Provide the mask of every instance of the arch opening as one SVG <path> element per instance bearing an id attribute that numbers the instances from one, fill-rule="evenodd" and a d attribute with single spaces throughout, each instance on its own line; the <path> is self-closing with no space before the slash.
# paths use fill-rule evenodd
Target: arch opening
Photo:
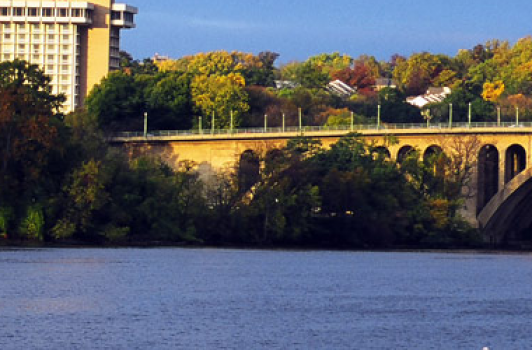
<path id="1" fill-rule="evenodd" d="M 376 157 L 380 157 L 384 158 L 389 159 L 391 158 L 391 154 L 389 150 L 385 147 L 383 146 L 379 146 L 374 148 L 374 153 Z"/>
<path id="2" fill-rule="evenodd" d="M 506 150 L 505 165 L 505 183 L 510 182 L 513 178 L 526 169 L 526 152 L 524 148 L 520 145 L 512 145 Z"/>
<path id="3" fill-rule="evenodd" d="M 397 161 L 399 164 L 403 162 L 413 151 L 414 153 L 414 149 L 412 146 L 406 145 L 407 146 L 403 146 L 398 152 L 397 157 Z"/>
<path id="4" fill-rule="evenodd" d="M 445 155 L 442 148 L 436 145 L 432 145 L 425 150 L 423 157 L 423 162 L 427 165 L 432 165 L 433 169 L 433 175 L 440 177 L 443 181 L 443 176 L 445 172 Z"/>
<path id="5" fill-rule="evenodd" d="M 497 148 L 493 145 L 485 145 L 479 150 L 478 167 L 477 194 L 477 216 L 498 191 L 499 181 L 499 153 Z"/>

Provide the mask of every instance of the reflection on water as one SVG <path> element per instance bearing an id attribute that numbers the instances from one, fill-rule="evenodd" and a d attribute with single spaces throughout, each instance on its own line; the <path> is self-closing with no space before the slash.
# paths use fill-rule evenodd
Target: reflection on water
<path id="1" fill-rule="evenodd" d="M 504 255 L 255 251 L 162 249 L 24 249 L 20 250 L 0 250 L 0 349 L 414 349 L 514 349 L 532 349 L 532 302 L 532 257 L 525 255 Z"/>

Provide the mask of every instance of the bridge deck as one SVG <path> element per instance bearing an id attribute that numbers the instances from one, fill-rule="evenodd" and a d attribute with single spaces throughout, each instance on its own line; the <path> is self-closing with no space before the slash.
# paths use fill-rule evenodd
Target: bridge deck
<path id="1" fill-rule="evenodd" d="M 212 140 L 277 139 L 293 138 L 299 136 L 318 137 L 323 138 L 332 137 L 337 138 L 352 132 L 358 133 L 365 136 L 381 136 L 438 135 L 482 134 L 486 135 L 501 134 L 532 134 L 532 123 L 516 123 L 470 123 L 457 123 L 450 126 L 446 123 L 438 124 L 384 124 L 379 126 L 375 125 L 361 125 L 333 127 L 311 127 L 263 128 L 200 130 L 181 130 L 151 131 L 145 135 L 141 132 L 124 132 L 113 135 L 109 138 L 109 142 L 141 142 L 150 141 L 154 142 Z"/>

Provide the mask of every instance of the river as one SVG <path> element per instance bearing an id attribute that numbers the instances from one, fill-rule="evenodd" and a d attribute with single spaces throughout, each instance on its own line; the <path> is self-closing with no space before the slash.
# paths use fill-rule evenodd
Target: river
<path id="1" fill-rule="evenodd" d="M 306 252 L 168 248 L 161 249 L 0 249 L 0 349 L 339 349 L 491 349 L 532 349 L 532 255 L 506 255 L 419 253 Z"/>

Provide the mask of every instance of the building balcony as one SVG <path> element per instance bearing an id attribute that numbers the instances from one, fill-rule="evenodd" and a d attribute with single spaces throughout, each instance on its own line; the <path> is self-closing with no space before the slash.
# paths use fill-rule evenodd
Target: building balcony
<path id="1" fill-rule="evenodd" d="M 116 3 L 112 5 L 111 25 L 115 27 L 127 29 L 137 27 L 134 21 L 134 17 L 138 12 L 138 8 L 124 4 L 116 4 Z"/>

